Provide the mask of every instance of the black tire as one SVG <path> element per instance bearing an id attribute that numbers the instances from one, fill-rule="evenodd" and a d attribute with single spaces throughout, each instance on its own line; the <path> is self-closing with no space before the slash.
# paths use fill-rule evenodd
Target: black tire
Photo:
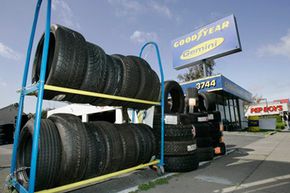
<path id="1" fill-rule="evenodd" d="M 220 123 L 211 122 L 207 123 L 209 124 L 209 129 L 211 133 L 217 133 L 221 132 L 220 129 Z"/>
<path id="2" fill-rule="evenodd" d="M 221 113 L 218 111 L 211 111 L 213 112 L 208 112 L 208 118 L 209 122 L 220 123 L 221 121 Z"/>
<path id="3" fill-rule="evenodd" d="M 87 179 L 96 176 L 100 175 L 104 167 L 106 157 L 105 140 L 97 125 L 90 123 L 84 123 L 88 136 L 87 141 L 88 147 L 87 168 L 83 179 Z"/>
<path id="4" fill-rule="evenodd" d="M 123 156 L 122 163 L 120 169 L 120 170 L 123 169 L 129 168 L 135 166 L 137 162 L 139 154 L 136 143 L 136 139 L 132 129 L 134 129 L 131 124 L 117 124 L 114 126 L 116 126 L 120 134 L 121 138 L 125 139 L 124 140 L 123 142 L 126 148 L 125 149 Z"/>
<path id="5" fill-rule="evenodd" d="M 110 137 L 107 133 L 103 128 L 99 126 L 98 122 L 90 122 L 90 124 L 94 125 L 96 129 L 96 131 L 98 131 L 103 138 L 103 151 L 104 149 L 103 155 L 103 159 L 100 165 L 99 169 L 100 175 L 109 173 L 111 161 L 112 153 L 112 140 L 111 142 Z"/>
<path id="6" fill-rule="evenodd" d="M 200 112 L 198 113 L 185 114 L 181 113 L 166 113 L 164 117 L 165 120 L 166 118 L 166 116 L 176 116 L 177 122 L 179 124 L 187 125 L 191 124 L 208 123 L 207 114 L 208 113 L 204 113 Z M 160 124 L 161 116 L 161 114 L 157 112 L 157 113 L 154 114 L 154 117 L 153 124 Z"/>
<path id="7" fill-rule="evenodd" d="M 156 143 L 156 139 L 152 131 L 152 128 L 145 124 L 135 124 L 135 128 L 136 126 L 142 133 L 145 139 L 146 151 L 144 157 L 144 163 L 148 163 L 151 160 L 152 156 L 156 154 L 156 150 L 157 146 Z"/>
<path id="8" fill-rule="evenodd" d="M 84 76 L 84 78 L 80 87 L 80 90 L 90 91 L 93 92 L 102 93 L 104 90 L 105 85 L 107 76 L 108 76 L 108 66 L 106 65 L 107 61 L 107 57 L 103 49 L 98 46 L 93 44 L 89 42 L 86 42 L 87 53 L 88 61 L 86 72 Z M 96 97 L 91 97 L 80 95 L 75 95 L 71 101 L 71 102 L 80 103 L 94 103 L 95 100 L 96 102 Z"/>
<path id="9" fill-rule="evenodd" d="M 206 138 L 196 138 L 196 144 L 198 148 L 208 147 L 212 147 L 212 138 L 208 137 L 204 137 Z"/>
<path id="10" fill-rule="evenodd" d="M 53 187 L 57 184 L 57 180 L 56 176 L 59 175 L 59 170 L 61 161 L 61 157 L 62 149 L 59 135 L 56 127 L 52 121 L 47 119 L 42 119 L 38 147 L 39 147 L 38 152 L 36 175 L 35 189 L 36 191 L 44 189 L 48 189 Z M 17 153 L 17 170 L 24 167 L 30 167 L 30 163 L 32 147 L 32 141 L 34 130 L 34 119 L 30 119 L 26 124 L 20 134 L 20 138 L 19 145 Z M 24 187 L 28 188 L 29 174 L 29 169 L 18 171 L 17 175 L 17 179 Z"/>
<path id="11" fill-rule="evenodd" d="M 124 70 L 122 61 L 117 58 L 111 56 L 111 58 L 113 62 L 113 66 L 115 70 L 115 82 L 113 84 L 115 85 L 114 90 L 112 94 L 112 95 L 117 96 L 121 96 L 122 85 L 123 83 L 123 78 Z M 111 102 L 107 104 L 110 104 L 112 106 L 123 106 L 123 101 L 119 101 L 115 100 L 107 99 L 108 100 Z"/>
<path id="12" fill-rule="evenodd" d="M 193 124 L 195 129 L 196 138 L 201 138 L 210 137 L 210 131 L 209 124 L 207 123 L 195 123 L 197 124 Z"/>
<path id="13" fill-rule="evenodd" d="M 105 169 L 102 173 L 103 174 L 109 173 L 117 171 L 121 167 L 123 155 L 123 151 L 122 140 L 118 131 L 114 124 L 107 122 L 101 121 L 97 121 L 99 122 L 93 122 L 93 124 L 97 125 L 102 131 L 105 136 L 106 136 L 107 150 L 110 154 L 107 167 Z"/>
<path id="14" fill-rule="evenodd" d="M 157 87 L 153 84 L 156 82 L 155 78 L 156 78 L 154 74 L 153 75 L 153 71 L 148 63 L 143 59 L 139 57 L 135 56 L 126 56 L 129 58 L 138 66 L 140 75 L 140 82 L 139 86 L 138 91 L 136 94 L 135 98 L 139 99 L 148 100 L 152 100 L 153 95 L 157 95 L 154 93 L 158 88 L 154 88 Z M 146 109 L 150 107 L 152 105 L 140 104 L 136 104 L 135 107 L 137 109 Z"/>
<path id="15" fill-rule="evenodd" d="M 218 144 L 218 148 L 219 146 L 221 150 L 221 153 L 217 155 L 226 155 L 226 151 L 227 152 L 225 143 L 222 142 Z"/>
<path id="16" fill-rule="evenodd" d="M 208 122 L 208 113 L 204 112 L 197 112 L 193 113 L 189 113 L 187 114 L 188 116 L 188 120 L 189 122 L 194 124 L 195 123 L 199 123 Z"/>
<path id="17" fill-rule="evenodd" d="M 187 88 L 186 91 L 186 97 L 189 98 L 198 98 L 198 89 L 196 88 Z"/>
<path id="18" fill-rule="evenodd" d="M 148 100 L 149 96 L 151 94 L 152 88 L 151 90 L 152 85 L 151 83 L 152 79 L 150 70 L 152 70 L 146 61 L 144 62 L 141 58 L 134 56 L 127 56 L 127 58 L 130 58 L 139 69 L 139 87 L 137 92 L 135 96 L 135 98 L 139 99 L 143 99 Z"/>
<path id="19" fill-rule="evenodd" d="M 211 135 L 210 135 L 213 140 L 219 140 L 223 135 L 224 134 L 220 131 L 216 131 L 218 132 L 211 132 Z"/>
<path id="20" fill-rule="evenodd" d="M 159 150 L 159 146 L 157 145 L 158 141 L 153 132 L 152 128 L 145 124 L 139 124 L 146 129 L 149 136 L 152 147 L 152 151 L 151 155 L 152 155 L 151 157 L 157 154 L 158 150 Z"/>
<path id="21" fill-rule="evenodd" d="M 120 84 L 120 90 L 118 94 L 120 96 L 128 97 L 131 98 L 135 98 L 137 93 L 139 89 L 140 79 L 140 75 L 139 77 L 140 72 L 139 68 L 131 58 L 122 55 L 116 54 L 112 55 L 111 55 L 115 60 L 119 61 L 122 65 L 123 72 L 122 77 L 122 81 Z M 134 103 L 123 101 L 117 101 L 118 103 L 119 104 L 123 106 L 132 107 L 136 106 L 136 104 Z"/>
<path id="22" fill-rule="evenodd" d="M 85 40 L 82 35 L 76 32 L 59 25 L 52 25 L 50 31 L 50 42 L 48 54 L 48 60 L 46 72 L 45 83 L 51 85 L 79 89 L 82 83 L 85 74 L 85 70 L 87 66 L 87 54 Z M 42 55 L 42 51 L 44 44 L 44 35 L 43 35 L 37 46 L 33 67 L 32 72 L 32 82 L 34 83 L 39 81 L 41 61 Z M 52 100 L 64 100 L 69 101 L 73 98 L 72 94 L 61 93 L 50 91 L 44 91 L 44 99 Z"/>
<path id="23" fill-rule="evenodd" d="M 6 144 L 6 140 L 2 139 L 0 139 L 0 145 L 5 145 Z"/>
<path id="24" fill-rule="evenodd" d="M 193 126 L 191 125 L 183 125 L 179 124 L 181 125 L 164 125 L 164 132 L 165 140 L 168 141 L 180 141 L 193 140 L 194 136 L 193 135 Z M 161 125 L 159 124 L 157 124 L 153 126 L 153 130 L 156 137 L 159 141 L 161 134 Z"/>
<path id="25" fill-rule="evenodd" d="M 0 126 L 0 134 L 3 134 L 4 132 L 4 127 L 2 126 Z"/>
<path id="26" fill-rule="evenodd" d="M 180 85 L 175 81 L 165 81 L 164 86 L 164 101 L 165 99 L 164 109 L 165 113 L 183 113 L 184 109 L 185 102 L 184 95 L 183 91 Z M 172 100 L 172 105 L 169 104 L 169 95 L 171 96 Z"/>
<path id="27" fill-rule="evenodd" d="M 206 147 L 204 148 L 197 148 L 197 154 L 200 162 L 205 161 L 213 160 L 214 156 L 214 151 L 212 147 Z"/>
<path id="28" fill-rule="evenodd" d="M 86 130 L 80 119 L 76 116 L 68 114 L 54 114 L 48 118 L 53 121 L 58 129 L 61 141 L 63 151 L 62 152 L 62 159 L 59 174 L 57 177 L 58 185 L 62 185 L 74 182 L 79 181 L 84 178 L 85 172 L 86 172 L 88 148 L 87 147 L 87 140 L 88 136 L 87 135 Z"/>
<path id="29" fill-rule="evenodd" d="M 159 97 L 161 89 L 161 84 L 159 78 L 157 74 L 153 69 L 152 72 L 151 72 L 153 76 L 153 86 L 151 94 L 149 99 L 152 101 L 156 101 L 157 102 L 161 101 L 161 99 Z"/>
<path id="30" fill-rule="evenodd" d="M 114 95 L 116 92 L 118 84 L 119 74 L 118 70 L 120 69 L 115 65 L 117 65 L 113 59 L 110 55 L 106 55 L 106 64 L 108 71 L 108 75 L 107 75 L 104 89 L 103 93 L 111 95 Z M 110 99 L 101 98 L 97 98 L 96 101 L 94 101 L 93 105 L 105 106 L 109 106 L 112 104 L 112 100 Z"/>
<path id="31" fill-rule="evenodd" d="M 0 145 L 3 145 L 7 143 L 6 137 L 4 133 L 0 133 Z"/>
<path id="32" fill-rule="evenodd" d="M 182 156 L 165 156 L 164 159 L 164 164 L 165 162 L 164 168 L 166 172 L 187 172 L 192 171 L 197 169 L 199 165 L 199 161 L 197 155 L 197 153 L 193 153 L 193 154 Z"/>
<path id="33" fill-rule="evenodd" d="M 147 143 L 148 138 L 146 134 L 144 134 L 142 130 L 139 128 L 138 127 L 136 124 L 132 124 L 133 129 L 138 138 L 138 140 L 140 144 L 139 153 L 140 151 L 139 156 L 137 162 L 138 165 L 144 163 L 146 163 L 146 158 L 147 156 L 150 152 L 149 148 L 147 144 L 148 142 Z"/>
<path id="34" fill-rule="evenodd" d="M 215 111 L 216 109 L 216 95 L 212 93 L 200 93 L 198 94 L 199 98 L 198 96 L 199 101 L 198 103 L 198 107 L 202 112 L 207 111 Z"/>
<path id="35" fill-rule="evenodd" d="M 164 146 L 164 155 L 169 155 L 173 156 L 180 155 L 185 155 L 192 154 L 196 149 L 196 144 L 195 140 L 191 140 L 187 141 L 165 141 Z"/>

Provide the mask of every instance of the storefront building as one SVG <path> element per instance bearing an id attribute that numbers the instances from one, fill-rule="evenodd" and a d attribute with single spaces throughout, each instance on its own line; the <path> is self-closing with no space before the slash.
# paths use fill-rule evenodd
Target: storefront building
<path id="1" fill-rule="evenodd" d="M 250 103 L 252 99 L 252 94 L 248 91 L 235 83 L 224 76 L 220 74 L 217 75 L 182 83 L 180 83 L 185 93 L 186 93 L 187 88 L 197 88 L 199 91 L 199 93 L 208 92 L 216 94 L 216 109 L 221 112 L 221 116 L 226 130 L 239 130 L 243 129 L 247 127 L 247 120 L 244 115 L 245 115 L 245 105 Z"/>

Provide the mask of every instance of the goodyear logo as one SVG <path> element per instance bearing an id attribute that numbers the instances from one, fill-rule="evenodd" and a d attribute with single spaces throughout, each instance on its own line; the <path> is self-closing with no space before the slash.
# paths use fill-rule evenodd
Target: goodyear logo
<path id="1" fill-rule="evenodd" d="M 187 50 L 186 50 L 181 54 L 180 59 L 184 60 L 188 60 L 202 55 L 207 53 L 212 50 L 213 50 L 218 47 L 224 42 L 224 38 L 222 37 L 218 37 L 220 38 L 215 38 L 204 42 L 197 45 Z"/>
<path id="2" fill-rule="evenodd" d="M 218 32 L 228 29 L 230 26 L 230 22 L 227 20 L 210 27 L 205 27 L 198 31 L 198 32 L 179 40 L 175 41 L 173 45 L 174 48 L 177 48 L 195 41 L 198 41 L 207 36 L 215 33 Z"/>

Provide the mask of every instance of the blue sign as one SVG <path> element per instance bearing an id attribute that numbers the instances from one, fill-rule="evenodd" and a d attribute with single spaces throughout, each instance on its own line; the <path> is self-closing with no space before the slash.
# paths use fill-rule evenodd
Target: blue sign
<path id="1" fill-rule="evenodd" d="M 207 59 L 211 60 L 220 57 L 241 51 L 241 46 L 238 33 L 235 17 L 231 15 L 215 22 L 205 26 L 189 34 L 183 36 L 173 41 L 172 40 L 173 61 L 173 67 L 176 69 L 180 69 L 191 66 L 195 64 L 200 64 L 203 60 Z"/>
<path id="2" fill-rule="evenodd" d="M 252 94 L 248 91 L 241 87 L 235 83 L 226 78 L 227 77 L 222 76 L 223 88 L 223 90 L 247 101 L 252 101 Z"/>
<path id="3" fill-rule="evenodd" d="M 238 98 L 240 98 L 246 101 L 251 102 L 252 98 L 252 94 L 248 91 L 238 85 L 220 74 L 218 75 L 212 76 L 187 82 L 183 83 L 180 83 L 181 86 L 185 94 L 188 87 L 189 88 L 197 88 L 199 92 L 208 92 L 219 91 L 223 91 L 232 95 Z"/>
<path id="4" fill-rule="evenodd" d="M 216 75 L 218 76 L 213 76 L 200 79 L 199 79 L 184 83 L 181 83 L 182 88 L 186 94 L 187 87 L 188 88 L 194 88 L 194 87 L 198 89 L 200 93 L 201 92 L 204 92 L 216 90 L 222 90 L 222 80 L 221 75 Z"/>

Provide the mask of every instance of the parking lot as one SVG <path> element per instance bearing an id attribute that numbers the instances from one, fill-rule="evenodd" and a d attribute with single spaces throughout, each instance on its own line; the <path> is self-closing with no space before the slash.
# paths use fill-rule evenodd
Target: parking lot
<path id="1" fill-rule="evenodd" d="M 239 193 L 244 192 L 267 193 L 284 193 L 289 192 L 290 186 L 290 157 L 289 153 L 290 141 L 290 132 L 285 132 L 277 133 L 272 135 L 269 133 L 251 133 L 225 132 L 225 139 L 229 152 L 228 156 L 218 157 L 214 160 L 210 162 L 202 162 L 198 170 L 191 172 L 180 174 L 166 174 L 162 185 L 154 184 L 154 182 L 158 177 L 155 173 L 149 170 L 138 171 L 131 174 L 116 178 L 82 189 L 74 191 L 76 193 L 96 192 L 100 193 L 135 192 L 140 184 L 148 184 L 149 181 L 153 182 L 150 186 L 146 188 L 148 193 L 158 192 L 163 193 L 173 192 L 180 193 L 207 193 L 211 192 L 216 193 L 225 193 L 234 192 Z M 0 183 L 3 184 L 6 177 L 9 172 L 9 161 L 11 154 L 11 145 L 0 147 L 1 160 L 0 161 Z"/>

